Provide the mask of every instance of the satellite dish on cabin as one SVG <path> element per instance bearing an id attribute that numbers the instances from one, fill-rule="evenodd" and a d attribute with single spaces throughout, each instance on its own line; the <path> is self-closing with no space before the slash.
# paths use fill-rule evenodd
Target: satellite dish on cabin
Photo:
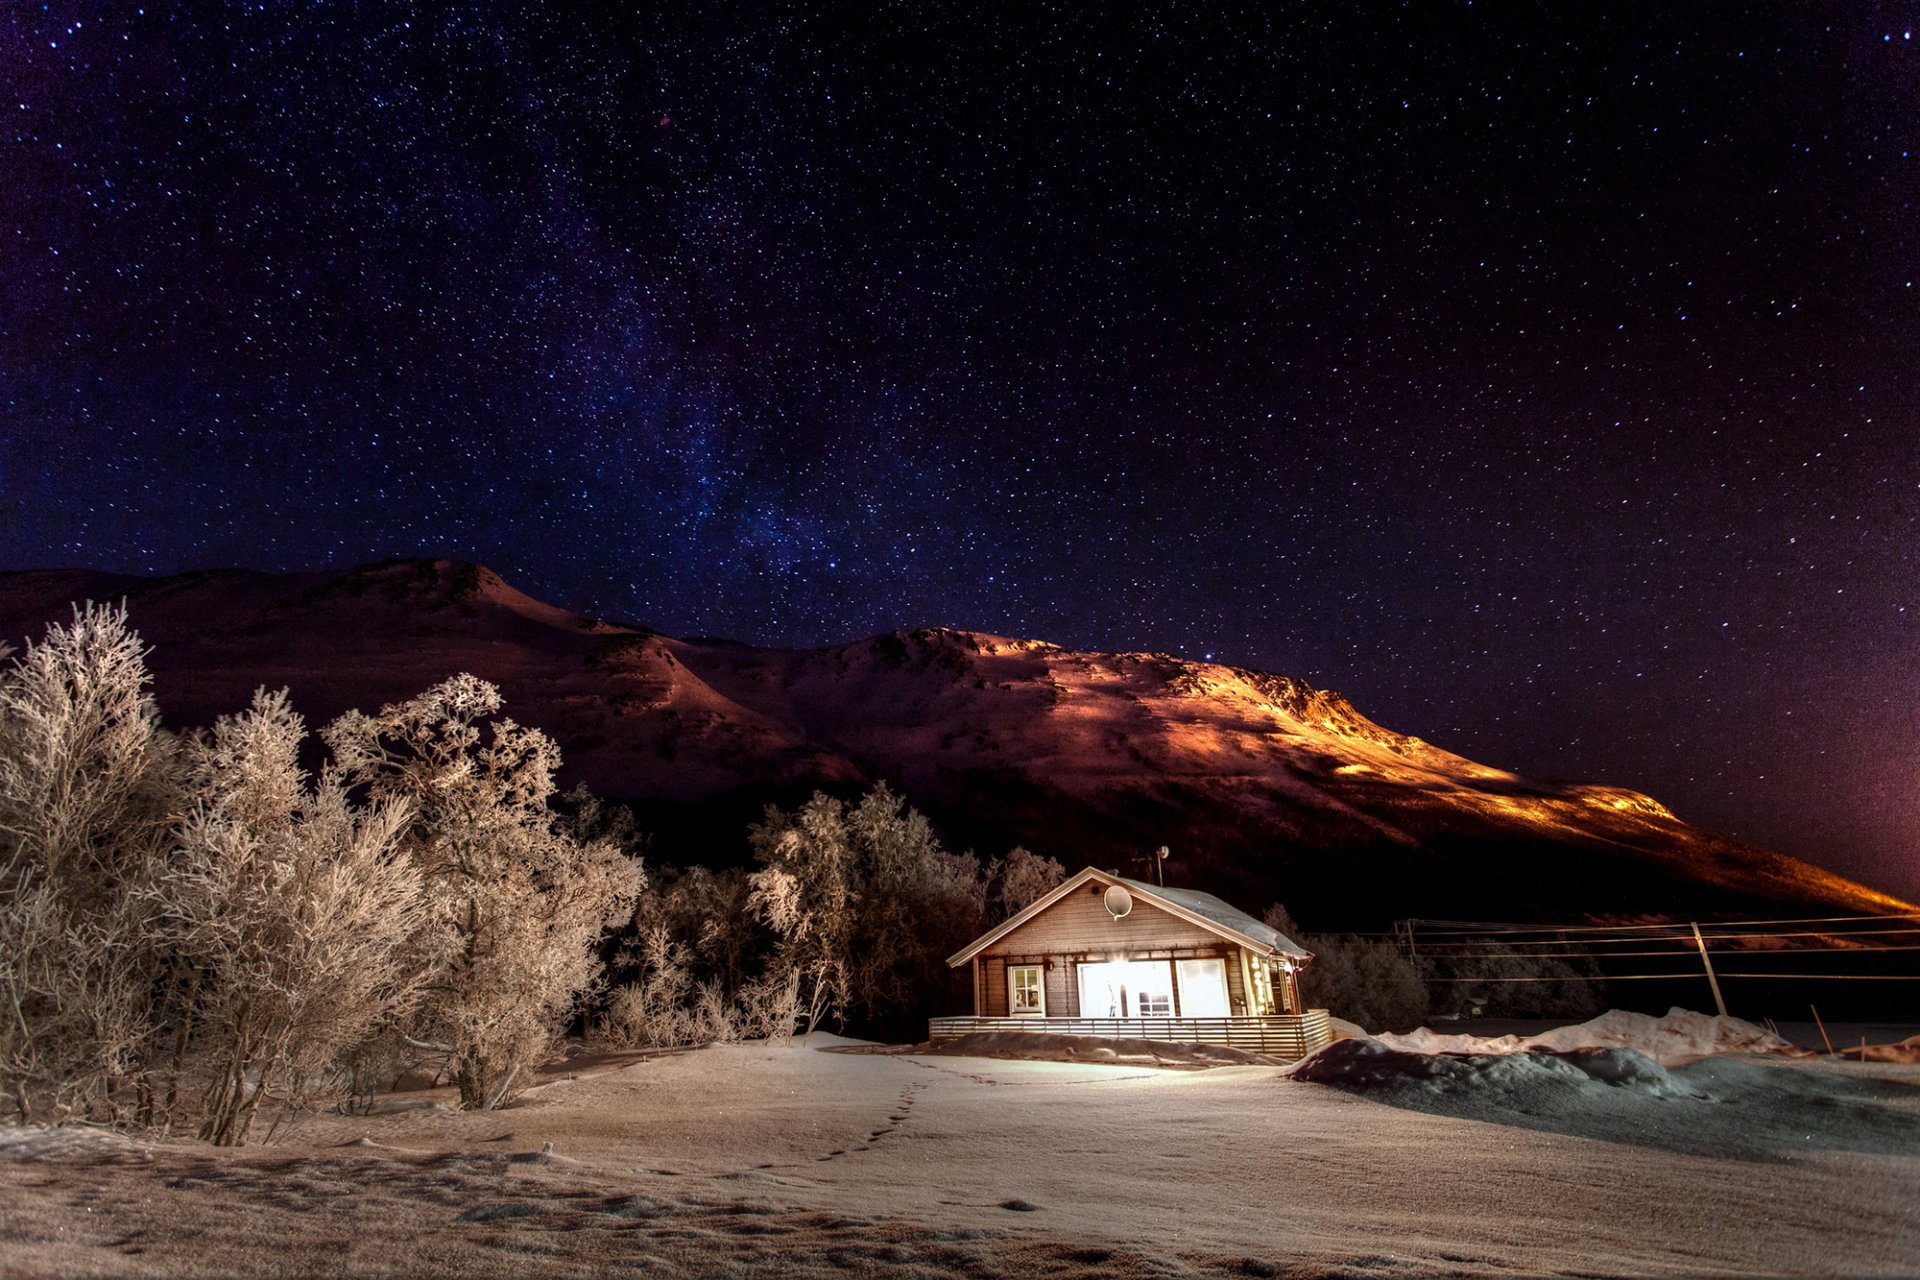
<path id="1" fill-rule="evenodd" d="M 1103 903 L 1110 916 L 1116 920 L 1129 915 L 1133 905 L 1132 894 L 1122 885 L 1113 885 L 1107 889 L 1103 898 Z"/>

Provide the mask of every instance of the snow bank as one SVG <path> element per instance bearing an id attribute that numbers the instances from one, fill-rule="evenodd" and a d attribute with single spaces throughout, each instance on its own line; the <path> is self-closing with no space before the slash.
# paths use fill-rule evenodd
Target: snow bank
<path id="1" fill-rule="evenodd" d="M 1404 1102 L 1416 1102 L 1414 1095 L 1426 1095 L 1426 1101 L 1477 1101 L 1505 1108 L 1535 1110 L 1570 1091 L 1592 1094 L 1620 1088 L 1646 1098 L 1706 1097 L 1643 1053 L 1627 1048 L 1580 1049 L 1567 1052 L 1532 1050 L 1465 1055 L 1394 1048 L 1375 1040 L 1340 1040 L 1303 1060 L 1285 1073 L 1295 1080 L 1332 1085 L 1355 1092 L 1395 1094 Z"/>
<path id="2" fill-rule="evenodd" d="M 1371 1038 L 1387 1048 L 1421 1054 L 1511 1055 L 1540 1050 L 1629 1049 L 1668 1066 L 1696 1057 L 1734 1053 L 1781 1053 L 1792 1049 L 1790 1043 L 1758 1026 L 1732 1017 L 1711 1016 L 1675 1007 L 1662 1017 L 1613 1009 L 1585 1023 L 1553 1029 L 1531 1037 L 1509 1035 L 1489 1038 L 1460 1034 L 1443 1034 L 1424 1028 L 1402 1035 L 1383 1033 Z"/>
<path id="3" fill-rule="evenodd" d="M 1079 1062 L 1143 1062 L 1189 1066 L 1276 1065 L 1282 1060 L 1242 1049 L 1219 1045 L 1130 1038 L 1115 1038 L 1031 1032 L 977 1032 L 946 1041 L 928 1052 L 941 1055 Z"/>
<path id="4" fill-rule="evenodd" d="M 1665 1065 L 1635 1048 L 1528 1049 L 1476 1054 L 1416 1052 L 1367 1039 L 1337 1041 L 1282 1073 L 1283 1079 L 1324 1085 L 1393 1109 L 1722 1160 L 1794 1161 L 1813 1151 L 1912 1158 L 1920 1149 L 1920 1122 L 1903 1078 L 1828 1069 L 1788 1055 L 1696 1056 Z M 1910 1208 L 1911 1192 L 1894 1193 Z"/>

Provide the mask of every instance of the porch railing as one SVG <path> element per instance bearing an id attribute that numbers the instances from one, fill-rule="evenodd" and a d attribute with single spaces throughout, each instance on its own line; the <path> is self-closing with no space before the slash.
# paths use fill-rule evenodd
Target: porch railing
<path id="1" fill-rule="evenodd" d="M 929 1041 L 936 1045 L 975 1033 L 1041 1033 L 1226 1045 L 1289 1059 L 1301 1058 L 1333 1041 L 1332 1030 L 1327 1010 L 1309 1010 L 1302 1013 L 1264 1016 L 1131 1018 L 1027 1017 L 950 1017 L 929 1019 Z"/>

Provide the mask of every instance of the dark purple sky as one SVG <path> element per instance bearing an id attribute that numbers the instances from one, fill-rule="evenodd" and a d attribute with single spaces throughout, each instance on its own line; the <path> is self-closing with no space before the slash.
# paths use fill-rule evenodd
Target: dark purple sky
<path id="1" fill-rule="evenodd" d="M 1915 570 L 1920 563 L 1920 4 L 1354 4 L 1058 5 L 772 7 L 726 22 L 705 2 L 592 19 L 495 4 L 404 20 L 385 5 L 12 5 L 0 20 L 0 566 L 311 567 L 429 551 L 480 560 L 545 599 L 674 631 L 801 645 L 920 623 L 968 626 L 1091 647 L 1166 649 L 1295 674 L 1342 690 L 1375 719 L 1496 765 L 1641 787 L 1688 817 L 1920 896 Z"/>

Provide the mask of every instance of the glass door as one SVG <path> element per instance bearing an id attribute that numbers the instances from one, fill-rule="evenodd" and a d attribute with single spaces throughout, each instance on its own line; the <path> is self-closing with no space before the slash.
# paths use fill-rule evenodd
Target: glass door
<path id="1" fill-rule="evenodd" d="M 1226 1017 L 1231 1015 L 1224 960 L 1215 959 L 1181 959 L 1176 964 L 1182 1017 Z"/>
<path id="2" fill-rule="evenodd" d="M 1173 1013 L 1173 968 L 1168 961 L 1113 961 L 1077 965 L 1081 1016 L 1091 1018 L 1171 1017 Z"/>

